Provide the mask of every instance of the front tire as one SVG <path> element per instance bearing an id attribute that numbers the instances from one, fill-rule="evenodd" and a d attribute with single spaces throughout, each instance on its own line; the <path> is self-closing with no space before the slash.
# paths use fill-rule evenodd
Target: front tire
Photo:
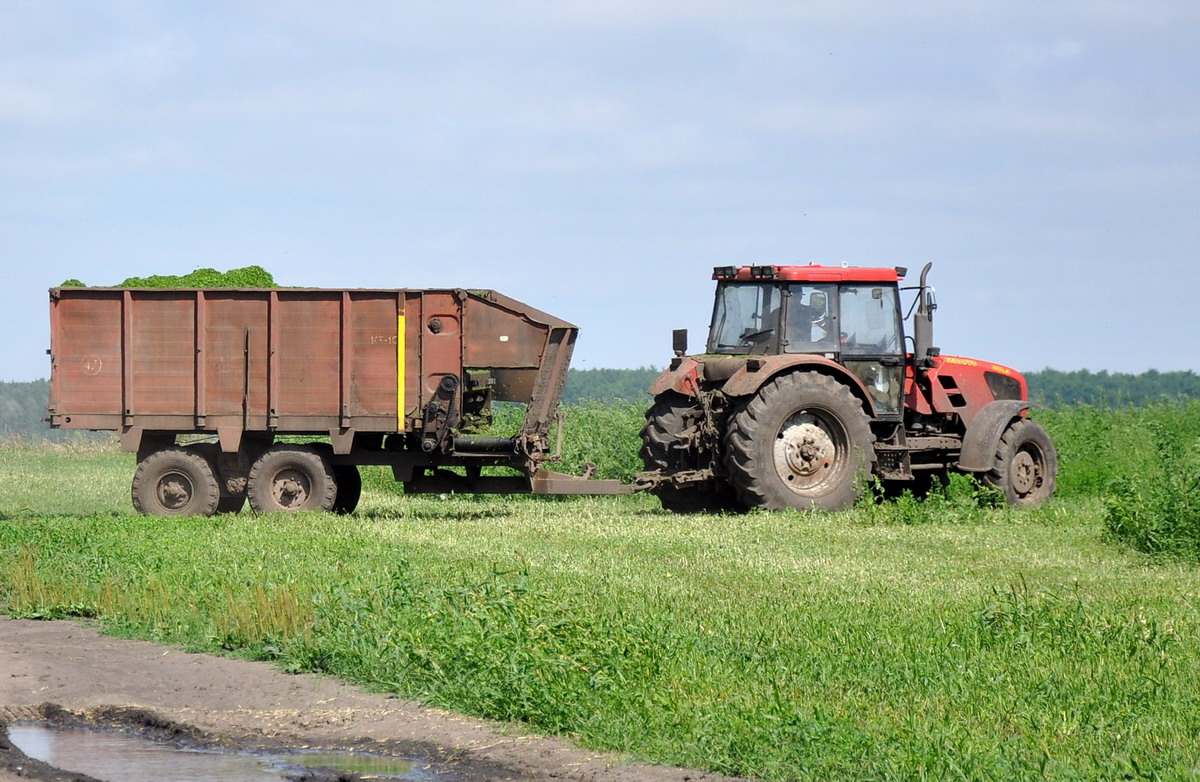
<path id="1" fill-rule="evenodd" d="M 726 467 L 731 480 L 745 506 L 776 510 L 792 508 L 836 511 L 851 507 L 860 495 L 868 475 L 873 438 L 861 404 L 841 382 L 814 372 L 799 372 L 779 377 L 767 383 L 734 415 L 726 437 Z"/>
<path id="2" fill-rule="evenodd" d="M 1002 492 L 1008 505 L 1029 507 L 1040 505 L 1055 493 L 1058 464 L 1056 452 L 1050 437 L 1040 425 L 1034 421 L 1022 418 L 1014 422 L 1006 429 L 999 442 L 992 469 L 982 475 L 984 482 Z"/>
<path id="3" fill-rule="evenodd" d="M 139 513 L 158 516 L 211 516 L 216 511 L 220 497 L 220 488 L 207 459 L 195 451 L 174 446 L 155 451 L 140 462 L 134 476 L 131 491 L 133 505 Z"/>
<path id="4" fill-rule="evenodd" d="M 337 488 L 331 465 L 316 448 L 304 445 L 275 445 L 268 449 L 251 467 L 248 478 L 247 495 L 252 508 L 256 513 L 289 512 L 307 510 L 330 511 L 334 506 Z"/>

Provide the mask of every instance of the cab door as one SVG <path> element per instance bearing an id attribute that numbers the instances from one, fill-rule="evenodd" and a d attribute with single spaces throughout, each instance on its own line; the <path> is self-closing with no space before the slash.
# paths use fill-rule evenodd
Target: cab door
<path id="1" fill-rule="evenodd" d="M 904 369 L 904 348 L 897 286 L 878 283 L 853 283 L 841 285 L 839 295 L 839 333 L 841 362 L 861 380 L 870 394 L 879 417 L 900 417 L 902 412 Z"/>

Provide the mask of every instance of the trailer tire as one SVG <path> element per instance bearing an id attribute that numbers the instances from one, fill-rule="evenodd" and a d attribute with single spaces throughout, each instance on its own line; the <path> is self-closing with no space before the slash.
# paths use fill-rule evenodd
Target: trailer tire
<path id="1" fill-rule="evenodd" d="M 726 468 L 744 505 L 772 510 L 797 509 L 843 510 L 852 506 L 863 490 L 870 466 L 873 437 L 862 406 L 845 385 L 832 378 L 813 372 L 799 372 L 781 376 L 765 384 L 734 413 L 726 437 Z"/>
<path id="2" fill-rule="evenodd" d="M 1050 437 L 1038 423 L 1025 417 L 1010 423 L 999 440 L 992 469 L 982 475 L 983 481 L 1002 492 L 1008 505 L 1029 507 L 1039 505 L 1053 495 L 1056 489 L 1057 455 Z"/>
<path id="3" fill-rule="evenodd" d="M 220 468 L 220 448 L 216 443 L 210 442 L 188 444 L 183 448 L 196 452 L 208 461 L 211 470 L 218 483 L 220 495 L 215 511 L 216 514 L 236 514 L 244 507 L 246 500 L 246 494 L 243 482 L 241 491 L 230 491 L 228 477 Z"/>
<path id="4" fill-rule="evenodd" d="M 248 478 L 247 495 L 252 508 L 256 513 L 289 512 L 308 510 L 328 511 L 333 509 L 336 493 L 336 481 L 329 461 L 314 446 L 281 444 L 270 447 L 251 467 Z"/>
<path id="5" fill-rule="evenodd" d="M 669 391 L 657 396 L 654 404 L 646 414 L 646 423 L 641 432 L 643 444 L 640 453 L 646 471 L 672 472 L 698 469 L 696 454 L 689 449 L 678 447 L 684 432 L 693 425 L 690 420 L 701 414 L 694 401 L 684 395 Z M 668 483 L 660 484 L 651 490 L 665 510 L 678 513 L 709 513 L 740 509 L 736 495 L 728 484 L 712 481 L 704 483 L 676 486 Z"/>
<path id="6" fill-rule="evenodd" d="M 347 515 L 354 512 L 361 497 L 362 481 L 359 468 L 355 465 L 333 463 L 334 453 L 332 445 L 325 443 L 319 443 L 312 446 L 329 461 L 336 485 L 336 492 L 332 511 L 340 515 Z"/>
<path id="7" fill-rule="evenodd" d="M 362 478 L 358 467 L 354 465 L 334 465 L 332 469 L 336 483 L 336 494 L 332 509 L 336 514 L 345 515 L 353 513 L 357 506 L 361 496 L 362 488 Z"/>
<path id="8" fill-rule="evenodd" d="M 210 516 L 216 511 L 220 497 L 218 482 L 207 459 L 192 449 L 172 446 L 151 453 L 139 463 L 132 482 L 131 496 L 134 507 L 140 514 L 159 516 Z"/>
<path id="9" fill-rule="evenodd" d="M 235 514 L 240 512 L 246 503 L 246 494 L 228 494 L 222 493 L 215 512 L 218 514 Z"/>

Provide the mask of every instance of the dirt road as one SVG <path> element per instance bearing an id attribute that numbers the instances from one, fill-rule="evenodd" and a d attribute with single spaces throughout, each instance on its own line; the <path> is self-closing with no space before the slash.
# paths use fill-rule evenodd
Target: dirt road
<path id="1" fill-rule="evenodd" d="M 422 759 L 434 774 L 446 773 L 462 780 L 547 780 L 680 782 L 725 780 L 721 776 L 668 767 L 631 765 L 614 756 L 577 749 L 560 740 L 519 734 L 516 729 L 421 707 L 417 704 L 374 694 L 319 676 L 285 674 L 266 664 L 187 653 L 173 647 L 102 637 L 93 627 L 72 623 L 0 619 L 0 727 L 11 721 L 57 716 L 61 720 L 124 726 L 198 745 L 246 748 L 313 747 L 364 749 Z M 7 744 L 0 729 L 0 782 L 18 779 L 86 779 L 32 763 Z"/>

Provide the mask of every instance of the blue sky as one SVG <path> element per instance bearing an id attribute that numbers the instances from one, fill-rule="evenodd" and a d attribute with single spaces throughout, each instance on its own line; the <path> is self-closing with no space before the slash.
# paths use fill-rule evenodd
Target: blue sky
<path id="1" fill-rule="evenodd" d="M 671 328 L 689 327 L 696 348 L 708 323 L 714 265 L 811 263 L 920 267 L 931 260 L 940 303 L 934 340 L 945 352 L 996 360 L 1023 369 L 1200 370 L 1196 309 L 1200 200 L 1200 3 L 1111 0 L 912 2 L 630 2 L 68 2 L 17 0 L 0 10 L 0 308 L 0 380 L 30 380 L 48 374 L 47 289 L 70 277 L 101 286 L 131 276 L 261 264 L 284 285 L 327 287 L 491 287 L 582 326 L 575 367 L 663 366 L 670 357 Z"/>

